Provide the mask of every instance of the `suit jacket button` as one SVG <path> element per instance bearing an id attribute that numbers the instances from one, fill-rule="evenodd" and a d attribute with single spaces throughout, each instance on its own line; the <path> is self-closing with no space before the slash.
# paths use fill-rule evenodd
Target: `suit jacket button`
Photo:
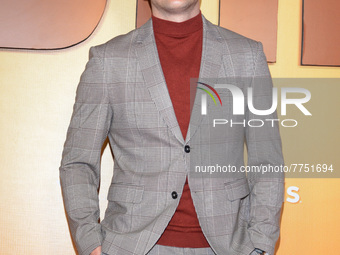
<path id="1" fill-rule="evenodd" d="M 177 199 L 178 195 L 176 191 L 173 191 L 171 194 L 171 195 L 173 199 Z"/>
<path id="2" fill-rule="evenodd" d="M 187 154 L 188 153 L 190 152 L 190 146 L 189 145 L 185 145 L 184 150 Z"/>

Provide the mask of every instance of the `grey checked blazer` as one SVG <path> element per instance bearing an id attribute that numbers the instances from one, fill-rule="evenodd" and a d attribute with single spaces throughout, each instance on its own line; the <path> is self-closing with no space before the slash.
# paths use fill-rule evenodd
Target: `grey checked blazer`
<path id="1" fill-rule="evenodd" d="M 272 254 L 279 235 L 279 222 L 284 190 L 283 173 L 261 174 L 254 172 L 246 173 L 198 174 L 191 170 L 190 164 L 207 165 L 211 164 L 244 166 L 243 154 L 244 142 L 248 151 L 248 166 L 258 166 L 268 164 L 276 166 L 283 164 L 283 160 L 278 126 L 257 128 L 239 125 L 231 128 L 215 129 L 209 123 L 218 113 L 233 119 L 230 108 L 232 104 L 231 95 L 227 90 L 217 89 L 223 102 L 223 106 L 218 107 L 209 101 L 207 116 L 201 115 L 201 90 L 197 90 L 186 140 L 182 137 L 162 71 L 153 32 L 151 19 L 145 25 L 127 34 L 116 37 L 104 44 L 90 48 L 90 58 L 79 82 L 72 118 L 69 126 L 60 169 L 60 177 L 64 203 L 71 232 L 79 254 L 86 255 L 101 244 L 103 252 L 112 255 L 145 255 L 158 240 L 174 213 L 179 202 L 187 174 L 194 204 L 202 230 L 213 250 L 219 255 L 249 255 L 256 247 Z M 244 90 L 248 87 L 255 87 L 254 103 L 258 108 L 269 109 L 272 82 L 261 43 L 247 38 L 229 30 L 213 25 L 203 17 L 203 49 L 199 80 L 214 86 L 212 80 L 226 79 Z M 100 180 L 100 161 L 102 144 L 108 136 L 114 155 L 114 173 L 107 197 L 108 203 L 104 219 L 99 223 L 98 187 Z M 246 110 L 245 116 L 247 120 L 253 118 L 252 113 Z M 185 144 L 190 146 L 190 154 L 184 151 Z M 171 194 L 175 190 L 179 197 L 175 200 Z M 267 118 L 269 116 L 256 116 L 256 119 Z M 270 118 L 276 119 L 276 112 Z"/>

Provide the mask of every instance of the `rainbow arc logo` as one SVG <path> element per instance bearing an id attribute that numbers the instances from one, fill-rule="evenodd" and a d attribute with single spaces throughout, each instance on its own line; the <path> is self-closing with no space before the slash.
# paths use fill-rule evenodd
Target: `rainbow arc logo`
<path id="1" fill-rule="evenodd" d="M 221 106 L 222 106 L 222 102 L 220 97 L 216 90 L 211 86 L 202 82 L 196 82 L 199 84 L 204 86 L 207 88 L 204 88 L 198 86 L 197 88 L 202 90 L 207 93 L 206 94 L 202 94 L 201 97 L 201 113 L 202 115 L 206 115 L 207 113 L 207 94 L 211 97 L 215 104 L 216 106 L 217 104 L 215 98 L 212 93 L 208 90 L 209 89 L 216 95 L 219 101 Z"/>

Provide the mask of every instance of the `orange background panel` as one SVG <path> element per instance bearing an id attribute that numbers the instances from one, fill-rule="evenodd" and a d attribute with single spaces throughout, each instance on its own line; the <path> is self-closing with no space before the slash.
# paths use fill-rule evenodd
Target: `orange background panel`
<path id="1" fill-rule="evenodd" d="M 340 1 L 336 0 L 326 0 L 322 1 L 316 0 L 304 0 L 303 33 L 302 65 L 315 65 L 340 66 L 340 20 L 339 15 L 340 5 Z"/>
<path id="2" fill-rule="evenodd" d="M 265 53 L 268 62 L 276 62 L 277 36 L 277 24 L 278 4 L 278 0 L 220 0 L 220 26 L 226 28 L 263 43 Z"/>
<path id="3" fill-rule="evenodd" d="M 9 48 L 46 49 L 55 49 L 68 47 L 78 43 L 89 37 L 99 22 L 105 8 L 106 0 L 57 0 L 27 0 L 23 1 L 19 0 L 2 0 L 0 11 L 0 47 Z"/>
<path id="4" fill-rule="evenodd" d="M 143 25 L 151 16 L 151 9 L 147 0 L 137 0 L 137 9 L 136 26 L 137 28 Z"/>

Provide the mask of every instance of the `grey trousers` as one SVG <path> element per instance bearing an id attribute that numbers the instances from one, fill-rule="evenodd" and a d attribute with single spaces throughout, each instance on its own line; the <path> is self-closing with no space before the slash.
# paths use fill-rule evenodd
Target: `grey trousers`
<path id="1" fill-rule="evenodd" d="M 157 245 L 157 244 L 146 254 L 149 255 L 198 255 L 216 255 L 216 254 L 210 247 L 208 248 L 183 248 L 167 246 Z M 255 250 L 250 253 L 250 255 L 258 255 L 258 254 Z"/>
<path id="2" fill-rule="evenodd" d="M 182 248 L 169 246 L 157 245 L 157 244 L 146 254 L 149 255 L 216 255 L 210 247 L 208 248 Z"/>
<path id="3" fill-rule="evenodd" d="M 146 255 L 216 255 L 212 249 L 210 248 L 182 248 L 169 246 L 165 246 L 156 244 Z M 256 255 L 258 254 L 255 250 L 249 255 Z M 109 255 L 107 254 L 102 252 L 102 255 Z"/>
<path id="4" fill-rule="evenodd" d="M 165 246 L 156 244 L 146 255 L 216 255 L 211 248 L 182 248 L 169 246 Z M 102 255 L 109 255 L 107 254 L 102 252 Z"/>

